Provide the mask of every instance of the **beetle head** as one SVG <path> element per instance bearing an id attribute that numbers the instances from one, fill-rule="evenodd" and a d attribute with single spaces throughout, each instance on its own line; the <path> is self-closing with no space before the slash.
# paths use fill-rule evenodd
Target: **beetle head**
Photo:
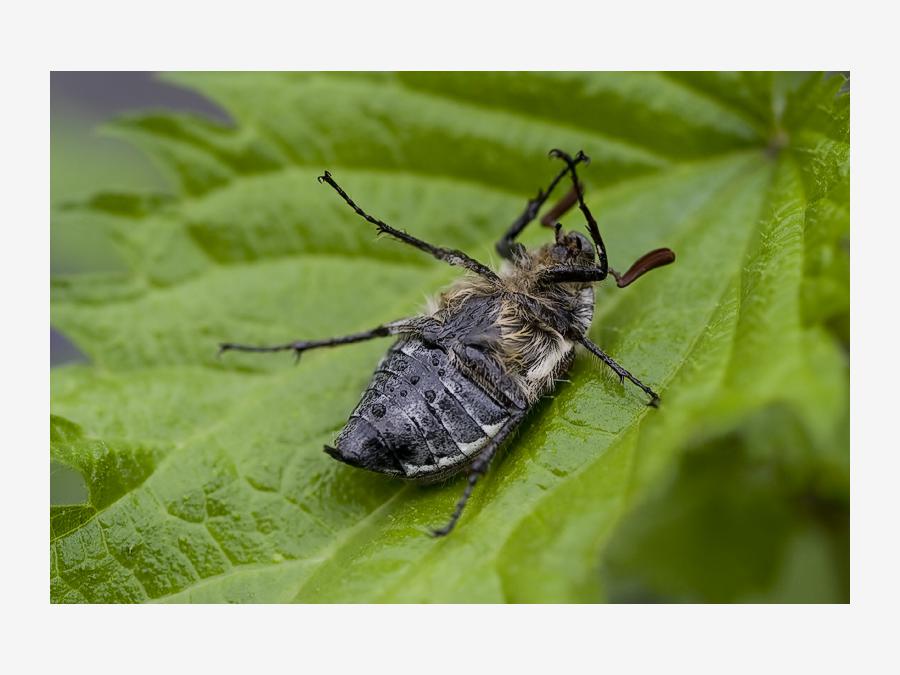
<path id="1" fill-rule="evenodd" d="M 555 243 L 550 246 L 550 258 L 554 264 L 571 264 L 581 266 L 587 266 L 593 263 L 595 259 L 594 248 L 588 238 L 579 232 L 573 230 L 566 234 L 562 233 L 561 225 L 557 223 L 555 231 L 556 235 Z"/>

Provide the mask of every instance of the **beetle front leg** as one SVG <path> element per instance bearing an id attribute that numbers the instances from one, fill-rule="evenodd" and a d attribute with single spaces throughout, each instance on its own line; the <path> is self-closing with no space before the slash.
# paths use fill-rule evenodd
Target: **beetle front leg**
<path id="1" fill-rule="evenodd" d="M 522 231 L 536 218 L 538 213 L 556 186 L 565 176 L 570 171 L 568 166 L 560 171 L 545 190 L 540 190 L 536 196 L 528 202 L 523 212 L 513 223 L 495 247 L 498 253 L 505 259 L 510 260 L 514 259 L 514 251 L 521 249 L 521 244 L 517 244 L 515 240 Z M 553 227 L 557 219 L 578 202 L 577 191 L 573 188 L 559 200 L 541 220 L 542 226 Z M 579 156 L 574 162 L 580 162 L 585 160 Z"/>
<path id="2" fill-rule="evenodd" d="M 647 404 L 652 407 L 658 407 L 661 398 L 652 389 L 645 385 L 628 371 L 614 360 L 595 344 L 584 335 L 577 340 L 583 345 L 593 354 L 599 358 L 617 374 L 623 383 L 626 378 L 641 389 L 652 398 Z"/>

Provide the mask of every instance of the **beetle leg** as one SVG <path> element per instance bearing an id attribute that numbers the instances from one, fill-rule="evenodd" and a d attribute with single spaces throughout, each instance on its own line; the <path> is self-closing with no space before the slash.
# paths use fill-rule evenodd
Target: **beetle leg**
<path id="1" fill-rule="evenodd" d="M 298 358 L 302 352 L 310 349 L 356 343 L 379 337 L 409 333 L 420 333 L 427 329 L 434 320 L 429 317 L 415 317 L 408 319 L 403 319 L 378 326 L 373 329 L 338 337 L 316 340 L 295 341 L 278 345 L 266 346 L 258 346 L 233 343 L 220 343 L 219 354 L 228 351 L 263 352 L 272 352 L 293 350 Z"/>
<path id="2" fill-rule="evenodd" d="M 460 517 L 478 481 L 486 472 L 496 452 L 503 442 L 524 417 L 524 413 L 520 413 L 510 417 L 504 425 L 481 452 L 469 468 L 468 479 L 464 492 L 458 501 L 448 522 L 442 527 L 430 530 L 433 537 L 444 537 L 452 531 Z"/>
<path id="3" fill-rule="evenodd" d="M 558 149 L 550 150 L 550 156 L 561 159 L 565 162 L 572 179 L 573 187 L 579 207 L 585 218 L 587 228 L 595 245 L 598 261 L 598 266 L 605 279 L 608 269 L 608 262 L 606 249 L 596 221 L 586 204 L 583 197 L 583 192 L 576 173 L 576 166 L 579 161 L 590 161 L 582 151 L 579 151 L 574 159 L 566 153 Z"/>
<path id="4" fill-rule="evenodd" d="M 318 178 L 319 182 L 327 182 L 358 215 L 376 226 L 379 234 L 388 234 L 403 242 L 415 247 L 428 253 L 434 257 L 451 265 L 463 267 L 468 270 L 495 282 L 499 282 L 499 277 L 486 266 L 459 250 L 436 247 L 405 232 L 397 229 L 370 215 L 360 208 L 334 180 L 329 172 L 325 171 L 323 175 Z"/>
<path id="5" fill-rule="evenodd" d="M 540 279 L 545 283 L 564 283 L 579 282 L 590 283 L 601 281 L 606 277 L 606 273 L 598 267 L 582 267 L 562 265 L 548 267 L 540 272 Z"/>
<path id="6" fill-rule="evenodd" d="M 533 199 L 529 200 L 523 212 L 513 223 L 495 247 L 501 257 L 510 260 L 514 259 L 516 250 L 521 246 L 515 243 L 516 237 L 523 231 L 525 227 L 535 219 L 540 209 L 544 204 L 556 186 L 565 176 L 570 171 L 568 166 L 560 171 L 545 190 L 539 192 Z M 555 221 L 577 202 L 577 194 L 574 187 L 540 220 L 544 226 L 553 227 Z M 585 160 L 583 155 L 572 161 L 577 163 Z"/>
<path id="7" fill-rule="evenodd" d="M 651 397 L 649 405 L 653 407 L 658 407 L 661 398 L 651 389 L 645 385 L 624 368 L 620 365 L 595 344 L 584 335 L 577 340 L 583 345 L 593 354 L 599 358 L 617 374 L 622 382 L 627 378 Z"/>

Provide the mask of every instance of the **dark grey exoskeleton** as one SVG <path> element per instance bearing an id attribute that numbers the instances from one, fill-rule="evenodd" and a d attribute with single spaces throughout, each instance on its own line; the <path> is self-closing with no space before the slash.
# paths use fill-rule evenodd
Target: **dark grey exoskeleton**
<path id="1" fill-rule="evenodd" d="M 263 347 L 224 343 L 220 349 L 264 352 L 293 350 L 297 355 L 312 348 L 347 344 L 389 335 L 399 336 L 378 366 L 368 387 L 333 446 L 325 446 L 327 454 L 352 466 L 411 480 L 434 481 L 468 469 L 469 481 L 448 523 L 432 533 L 443 536 L 453 529 L 475 485 L 500 446 L 540 397 L 551 391 L 573 361 L 577 342 L 610 366 L 623 381 L 627 378 L 649 395 L 654 406 L 660 398 L 587 338 L 594 309 L 593 284 L 612 274 L 619 287 L 625 287 L 650 270 L 675 261 L 673 251 L 659 248 L 643 256 L 622 276 L 608 267 L 606 251 L 597 224 L 585 203 L 575 166 L 589 160 L 581 151 L 573 158 L 558 149 L 549 153 L 566 164 L 547 189 L 538 193 L 496 246 L 506 263 L 499 275 L 461 251 L 434 247 L 369 215 L 359 208 L 327 172 L 318 179 L 329 184 L 359 215 L 377 226 L 378 232 L 390 235 L 470 272 L 441 294 L 427 314 L 381 325 L 371 330 L 331 339 L 295 342 Z M 556 222 L 554 241 L 532 252 L 514 240 L 535 217 L 555 186 L 568 173 L 572 178 L 573 189 L 541 219 L 548 226 L 576 202 L 584 215 L 591 240 L 576 231 L 564 235 Z"/>

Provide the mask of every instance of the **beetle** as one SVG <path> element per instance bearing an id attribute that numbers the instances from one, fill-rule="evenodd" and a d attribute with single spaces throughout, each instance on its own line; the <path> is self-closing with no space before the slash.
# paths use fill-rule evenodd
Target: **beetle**
<path id="1" fill-rule="evenodd" d="M 275 352 L 292 350 L 298 358 L 306 350 L 354 343 L 390 335 L 398 338 L 380 362 L 365 392 L 332 446 L 325 446 L 326 454 L 349 465 L 405 479 L 433 483 L 468 469 L 468 481 L 446 525 L 431 531 L 434 536 L 444 536 L 454 528 L 476 484 L 501 446 L 542 396 L 552 391 L 574 360 L 576 343 L 581 345 L 611 368 L 623 383 L 627 379 L 651 397 L 648 405 L 658 406 L 659 396 L 587 338 L 594 311 L 594 284 L 612 275 L 618 287 L 624 288 L 649 271 L 674 262 L 675 254 L 668 248 L 655 249 L 638 259 L 623 275 L 609 267 L 607 253 L 596 221 L 586 205 L 576 166 L 590 160 L 581 150 L 574 157 L 556 148 L 548 154 L 565 164 L 546 189 L 537 193 L 495 246 L 505 263 L 499 274 L 461 251 L 437 247 L 389 225 L 363 211 L 326 171 L 318 180 L 329 185 L 361 217 L 376 226 L 377 233 L 389 235 L 451 265 L 463 268 L 468 272 L 440 295 L 428 313 L 385 323 L 372 329 L 329 339 L 294 341 L 269 347 L 222 342 L 219 351 Z M 555 187 L 568 174 L 573 185 L 568 193 L 541 219 L 544 225 L 554 227 L 554 240 L 531 252 L 515 239 L 533 221 Z M 584 216 L 590 240 L 578 231 L 563 233 L 561 224 L 552 222 L 576 203 Z"/>

